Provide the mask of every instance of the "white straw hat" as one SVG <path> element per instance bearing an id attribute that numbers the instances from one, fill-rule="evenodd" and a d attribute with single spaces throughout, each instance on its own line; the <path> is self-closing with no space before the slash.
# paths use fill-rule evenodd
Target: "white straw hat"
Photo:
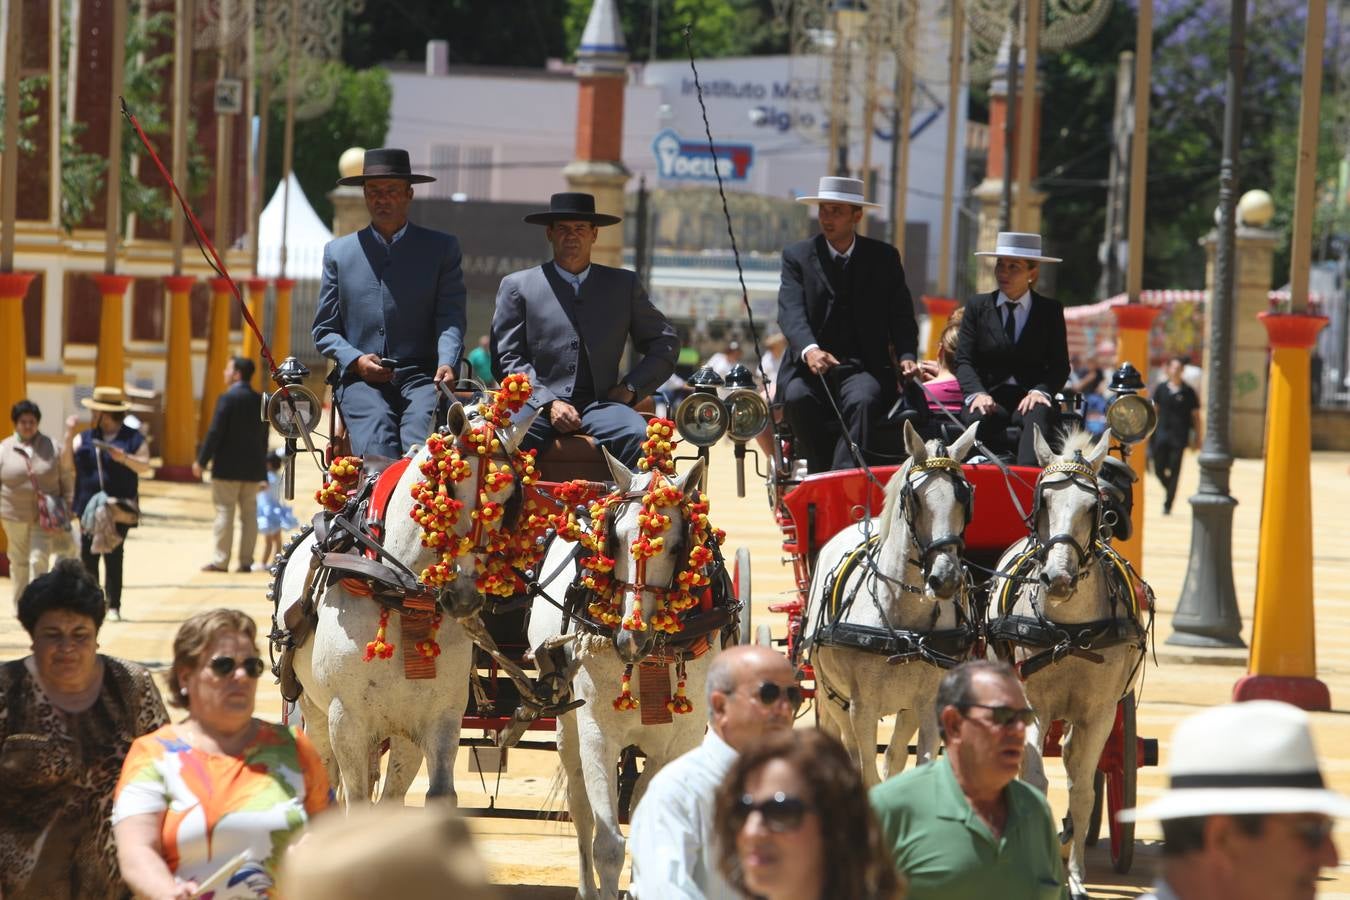
<path id="1" fill-rule="evenodd" d="M 1251 701 L 1212 708 L 1181 721 L 1173 733 L 1168 791 L 1156 801 L 1136 809 L 1120 811 L 1118 819 L 1125 822 L 1220 815 L 1299 813 L 1320 813 L 1329 816 L 1350 816 L 1350 800 L 1324 786 L 1306 713 L 1290 705 L 1275 701 Z"/>
<path id="2" fill-rule="evenodd" d="M 1027 259 L 1048 262 L 1061 262 L 1062 259 L 1042 255 L 1042 240 L 1040 235 L 1034 233 L 998 232 L 995 249 L 991 251 L 975 251 L 974 256 L 1005 257 Z"/>
<path id="3" fill-rule="evenodd" d="M 865 200 L 864 185 L 861 179 L 827 176 L 820 178 L 816 195 L 797 198 L 799 203 L 816 204 L 828 202 L 841 203 L 870 208 L 882 208 L 881 204 Z"/>

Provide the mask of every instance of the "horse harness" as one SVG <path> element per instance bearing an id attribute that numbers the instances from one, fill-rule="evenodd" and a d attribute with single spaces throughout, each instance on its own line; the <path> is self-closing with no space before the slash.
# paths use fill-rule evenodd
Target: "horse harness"
<path id="1" fill-rule="evenodd" d="M 821 604 L 820 623 L 811 643 L 860 650 L 885 655 L 888 663 L 897 664 L 918 660 L 948 670 L 963 662 L 978 638 L 978 629 L 960 602 L 953 602 L 958 624 L 956 628 L 939 630 L 935 627 L 941 612 L 941 603 L 934 603 L 928 629 L 921 631 L 892 626 L 877 596 L 878 582 L 907 593 L 922 594 L 924 590 L 881 572 L 875 558 L 882 536 L 873 534 L 842 559 L 826 578 L 825 602 Z M 911 540 L 917 545 L 918 555 L 905 561 L 924 572 L 935 553 L 952 546 L 959 555 L 964 548 L 964 531 L 973 516 L 973 491 L 959 462 L 942 453 L 912 465 L 903 474 L 898 499 Z M 916 525 L 918 505 L 915 493 L 916 485 L 931 474 L 946 473 L 953 481 L 956 499 L 966 511 L 961 533 L 940 536 L 925 543 L 918 536 Z M 885 627 L 868 626 L 842 621 L 865 582 L 872 583 L 871 597 Z M 849 580 L 862 569 L 862 575 L 846 593 Z"/>
<path id="2" fill-rule="evenodd" d="M 1066 474 L 1074 487 L 1091 492 L 1097 500 L 1092 541 L 1085 549 L 1071 533 L 1059 533 L 1041 542 L 1033 530 L 1029 544 L 1000 575 L 1005 578 L 996 600 L 1000 614 L 986 624 L 986 636 L 1001 657 L 1011 661 L 1014 646 L 1038 651 L 1014 666 L 1023 680 L 1071 655 L 1099 664 L 1104 658 L 1099 651 L 1121 645 L 1135 646 L 1140 654 L 1135 669 L 1142 663 L 1152 622 L 1153 602 L 1151 588 L 1139 578 L 1128 561 L 1100 537 L 1102 512 L 1097 475 L 1080 455 L 1075 459 L 1053 463 L 1042 471 L 1037 483 L 1031 522 L 1037 521 L 1042 507 L 1041 483 L 1047 475 Z M 1051 622 L 1033 597 L 1030 602 L 1033 615 L 1012 614 L 1018 584 L 1035 583 L 1034 571 L 1044 564 L 1051 549 L 1058 544 L 1068 544 L 1078 556 L 1079 569 L 1074 581 L 1075 586 L 1089 574 L 1093 565 L 1102 565 L 1110 603 L 1109 618 L 1069 624 Z M 1149 623 L 1141 624 L 1141 591 L 1147 602 Z"/>

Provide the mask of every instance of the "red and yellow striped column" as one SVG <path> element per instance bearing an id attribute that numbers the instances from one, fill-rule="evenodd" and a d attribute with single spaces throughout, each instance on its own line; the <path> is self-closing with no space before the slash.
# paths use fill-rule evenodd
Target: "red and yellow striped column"
<path id="1" fill-rule="evenodd" d="M 275 289 L 275 307 L 274 322 L 271 337 L 271 348 L 275 362 L 279 366 L 291 353 L 291 301 L 293 289 L 296 283 L 294 279 L 279 278 L 274 281 Z M 261 383 L 267 384 L 267 377 L 265 373 Z"/>
<path id="2" fill-rule="evenodd" d="M 124 348 L 125 343 L 124 326 L 124 301 L 126 290 L 134 280 L 132 276 L 101 273 L 92 276 L 101 294 L 100 322 L 95 374 L 95 385 L 123 388 L 125 367 Z"/>
<path id="3" fill-rule="evenodd" d="M 209 280 L 212 296 L 208 322 L 207 351 L 204 371 L 202 396 L 197 425 L 197 443 L 203 440 L 208 429 L 219 397 L 223 391 L 223 374 L 225 366 L 231 355 L 230 336 L 230 306 L 235 302 L 229 279 L 218 277 Z"/>
<path id="4" fill-rule="evenodd" d="M 247 303 L 248 310 L 259 330 L 263 328 L 265 324 L 263 316 L 268 279 L 255 277 L 246 279 L 242 282 L 246 289 Z M 242 346 L 240 356 L 252 360 L 261 367 L 261 348 L 257 337 L 246 320 L 242 322 Z"/>
<path id="5" fill-rule="evenodd" d="M 168 295 L 169 314 L 164 403 L 164 431 L 161 447 L 163 463 L 155 475 L 159 480 L 182 481 L 195 481 L 191 468 L 195 453 L 197 436 L 192 384 L 190 292 L 197 279 L 193 276 L 170 275 L 163 278 Z"/>
<path id="6" fill-rule="evenodd" d="M 1266 327 L 1271 346 L 1264 450 L 1265 462 L 1258 548 L 1255 608 L 1248 674 L 1234 685 L 1234 700 L 1275 699 L 1312 711 L 1331 709 L 1329 687 L 1316 677 L 1310 454 L 1311 450 L 1311 350 L 1319 331 L 1329 322 L 1326 317 L 1309 315 L 1260 313 L 1258 317 Z"/>
<path id="7" fill-rule="evenodd" d="M 23 301 L 35 273 L 25 272 L 0 272 L 0 404 L 5 414 L 0 416 L 0 440 L 12 433 L 13 426 L 7 413 L 16 402 L 26 397 L 26 346 Z M 0 575 L 9 575 L 8 557 L 4 555 L 7 545 L 7 539 L 0 529 Z"/>
<path id="8" fill-rule="evenodd" d="M 1151 372 L 1150 334 L 1153 322 L 1159 313 L 1159 308 L 1138 303 L 1128 303 L 1111 308 L 1117 320 L 1117 365 L 1129 361 L 1139 370 L 1145 381 L 1145 389 Z M 1141 442 L 1133 447 L 1128 459 L 1129 463 L 1137 478 L 1133 486 L 1132 533 L 1129 540 L 1113 542 L 1114 548 L 1126 558 L 1140 575 L 1144 575 L 1143 541 L 1145 496 L 1144 483 L 1147 459 L 1146 446 Z"/>
<path id="9" fill-rule="evenodd" d="M 927 310 L 929 319 L 929 330 L 923 358 L 933 360 L 937 358 L 941 335 L 954 311 L 963 304 L 957 299 L 925 295 L 921 298 Z"/>

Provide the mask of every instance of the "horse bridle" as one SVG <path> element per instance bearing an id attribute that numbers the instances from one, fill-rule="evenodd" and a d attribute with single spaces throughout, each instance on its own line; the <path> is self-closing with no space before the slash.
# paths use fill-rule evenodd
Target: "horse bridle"
<path id="1" fill-rule="evenodd" d="M 664 587 L 656 587 L 645 582 L 647 558 L 635 561 L 633 568 L 633 582 L 624 582 L 616 579 L 612 581 L 615 601 L 621 604 L 623 599 L 630 594 L 650 593 L 654 598 L 665 600 L 674 589 L 680 570 L 678 561 L 669 583 Z M 617 559 L 617 537 L 612 526 L 617 519 L 617 510 L 634 502 L 641 502 L 647 494 L 648 488 L 636 491 L 631 490 L 609 503 L 606 517 L 609 521 L 606 537 L 605 553 L 613 559 Z M 668 551 L 677 561 L 684 559 L 689 538 L 690 523 L 685 521 L 682 528 L 679 541 Z M 652 473 L 653 480 L 662 478 L 658 473 Z M 696 495 L 693 500 L 701 499 Z"/>
<path id="2" fill-rule="evenodd" d="M 1030 522 L 1032 537 L 1037 546 L 1036 557 L 1044 564 L 1050 551 L 1059 544 L 1066 544 L 1073 548 L 1078 560 L 1079 569 L 1074 582 L 1082 580 L 1095 557 L 1092 551 L 1097 539 L 1101 523 L 1102 508 L 1097 474 L 1080 453 L 1076 453 L 1074 459 L 1051 463 L 1044 468 L 1037 479 Z M 1094 500 L 1094 520 L 1088 545 L 1084 548 L 1070 532 L 1057 533 L 1041 541 L 1035 533 L 1043 507 L 1042 490 L 1046 477 L 1062 474 L 1068 478 L 1057 480 L 1056 484 L 1068 483 L 1072 487 L 1089 492 Z"/>
<path id="3" fill-rule="evenodd" d="M 959 462 L 947 455 L 944 447 L 939 455 L 930 457 L 922 462 L 912 463 L 904 478 L 899 497 L 904 518 L 911 539 L 917 547 L 918 556 L 908 561 L 920 568 L 926 577 L 934 555 L 947 547 L 954 548 L 959 556 L 964 550 L 964 533 L 973 516 L 973 488 L 965 477 L 963 468 Z M 964 521 L 960 532 L 933 538 L 926 542 L 919 537 L 916 524 L 918 502 L 916 492 L 917 485 L 927 476 L 944 473 L 952 479 L 956 502 L 962 504 L 964 512 Z"/>

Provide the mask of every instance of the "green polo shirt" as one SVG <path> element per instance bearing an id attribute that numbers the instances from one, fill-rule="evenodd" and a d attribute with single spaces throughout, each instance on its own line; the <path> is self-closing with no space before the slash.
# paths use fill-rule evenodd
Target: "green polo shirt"
<path id="1" fill-rule="evenodd" d="M 945 755 L 933 763 L 912 769 L 873 788 L 869 800 L 880 822 L 885 843 L 891 846 L 896 867 L 910 882 L 906 900 L 989 900 L 1068 900 L 1069 895 L 1049 806 L 1043 794 L 1020 780 L 1013 780 L 1006 789 L 1008 814 L 1003 836 L 996 840 L 985 823 L 975 814 L 957 781 Z"/>

